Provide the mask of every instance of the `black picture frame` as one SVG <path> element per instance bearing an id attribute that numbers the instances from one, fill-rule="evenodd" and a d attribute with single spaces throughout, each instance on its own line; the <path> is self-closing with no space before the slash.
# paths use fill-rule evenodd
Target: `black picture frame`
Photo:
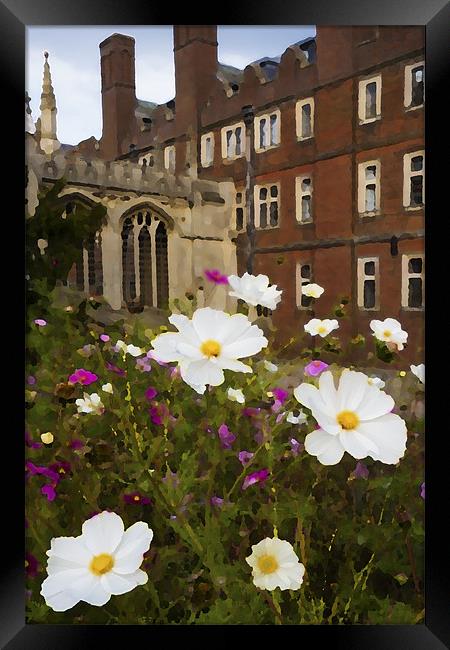
<path id="1" fill-rule="evenodd" d="M 10 205 L 2 216 L 10 234 L 3 241 L 5 251 L 12 236 L 16 244 L 14 253 L 3 271 L 5 305 L 8 309 L 6 342 L 11 354 L 7 366 L 18 370 L 17 392 L 18 402 L 15 407 L 7 394 L 3 424 L 3 465 L 2 534 L 5 545 L 2 555 L 2 578 L 0 584 L 0 645 L 11 650 L 97 647 L 113 641 L 119 643 L 154 642 L 154 626 L 150 632 L 146 626 L 107 626 L 25 625 L 25 597 L 23 513 L 24 489 L 21 472 L 23 460 L 22 423 L 22 367 L 17 362 L 17 352 L 23 344 L 23 324 L 20 291 L 15 290 L 14 279 L 23 278 L 21 199 L 24 190 L 23 99 L 25 84 L 25 28 L 29 25 L 98 25 L 171 24 L 175 16 L 178 24 L 269 24 L 325 24 L 424 25 L 426 30 L 426 91 L 427 207 L 426 248 L 428 256 L 426 285 L 428 297 L 426 336 L 427 375 L 426 516 L 426 604 L 425 623 L 414 626 L 385 625 L 371 626 L 300 626 L 295 629 L 296 642 L 331 643 L 334 649 L 437 650 L 450 646 L 450 594 L 449 543 L 445 527 L 448 518 L 447 491 L 448 462 L 444 447 L 449 434 L 446 404 L 448 400 L 447 359 L 448 318 L 443 313 L 447 295 L 441 287 L 449 254 L 443 228 L 448 214 L 448 151 L 444 145 L 448 132 L 448 103 L 444 100 L 448 90 L 450 5 L 444 0 L 353 0 L 276 3 L 261 0 L 257 4 L 229 3 L 206 14 L 200 5 L 173 7 L 141 0 L 114 1 L 109 0 L 0 0 L 0 54 L 2 82 L 1 104 L 4 110 L 1 141 L 4 166 L 4 202 L 9 199 Z M 174 640 L 181 640 L 179 626 L 165 626 L 164 633 Z M 196 634 L 203 636 L 205 631 L 196 627 Z M 19 338 L 13 349 L 13 336 Z M 223 638 L 230 637 L 226 628 Z"/>

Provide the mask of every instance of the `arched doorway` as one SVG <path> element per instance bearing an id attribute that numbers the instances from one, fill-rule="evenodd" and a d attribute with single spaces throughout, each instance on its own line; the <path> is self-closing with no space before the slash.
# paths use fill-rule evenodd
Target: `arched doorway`
<path id="1" fill-rule="evenodd" d="M 122 290 L 123 300 L 128 308 L 148 306 L 163 309 L 167 308 L 169 296 L 168 261 L 168 238 L 166 224 L 161 219 L 158 214 L 148 208 L 141 208 L 127 215 L 123 222 L 122 229 Z"/>

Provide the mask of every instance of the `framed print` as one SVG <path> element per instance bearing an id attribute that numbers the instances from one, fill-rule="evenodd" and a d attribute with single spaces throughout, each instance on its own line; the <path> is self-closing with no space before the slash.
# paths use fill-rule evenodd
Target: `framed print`
<path id="1" fill-rule="evenodd" d="M 346 648 L 446 648 L 450 642 L 447 546 L 440 483 L 446 475 L 445 401 L 435 401 L 446 385 L 446 320 L 443 314 L 446 241 L 435 225 L 445 212 L 442 149 L 446 120 L 448 5 L 396 2 L 394 7 L 368 3 L 281 7 L 276 16 L 268 3 L 232 15 L 222 12 L 201 17 L 196 6 L 167 14 L 130 3 L 119 5 L 2 1 L 1 53 L 5 76 L 4 106 L 25 94 L 25 122 L 5 119 L 6 194 L 15 213 L 23 188 L 8 187 L 25 170 L 25 230 L 11 238 L 11 224 L 20 229 L 20 219 L 5 219 L 4 243 L 25 241 L 25 264 L 6 277 L 25 277 L 24 367 L 16 385 L 25 386 L 25 410 L 5 400 L 5 414 L 25 413 L 25 439 L 5 432 L 5 569 L 2 591 L 2 640 L 5 648 L 77 648 L 115 634 L 146 640 L 147 626 L 177 628 L 255 626 L 296 626 L 295 634 Z M 5 322 L 18 312 L 5 294 Z M 428 363 L 425 417 L 425 349 Z"/>

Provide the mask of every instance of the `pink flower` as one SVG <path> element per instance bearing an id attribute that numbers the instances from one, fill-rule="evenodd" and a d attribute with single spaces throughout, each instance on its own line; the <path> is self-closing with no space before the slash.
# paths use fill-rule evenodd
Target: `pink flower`
<path id="1" fill-rule="evenodd" d="M 110 340 L 110 336 L 106 334 L 102 334 L 101 333 L 100 338 L 103 342 L 106 342 Z"/>
<path id="2" fill-rule="evenodd" d="M 141 357 L 136 360 L 136 368 L 140 370 L 142 372 L 150 372 L 152 368 L 151 369 L 151 364 L 148 359 L 147 357 Z"/>
<path id="3" fill-rule="evenodd" d="M 150 402 L 158 393 L 158 392 L 154 387 L 150 386 L 145 392 L 145 396 Z"/>
<path id="4" fill-rule="evenodd" d="M 25 567 L 27 576 L 32 578 L 36 577 L 39 570 L 39 565 L 37 559 L 31 553 L 27 552 L 25 558 Z"/>
<path id="5" fill-rule="evenodd" d="M 229 430 L 226 424 L 222 424 L 218 429 L 218 433 L 221 443 L 222 448 L 226 449 L 230 449 L 232 444 L 236 440 L 236 436 L 231 432 Z"/>
<path id="6" fill-rule="evenodd" d="M 45 485 L 41 488 L 41 493 L 45 496 L 46 496 L 49 501 L 53 501 L 56 497 L 56 491 L 53 485 L 49 484 Z"/>
<path id="7" fill-rule="evenodd" d="M 241 462 L 243 466 L 247 465 L 248 463 L 254 455 L 252 452 L 249 452 L 244 450 L 244 451 L 239 452 L 238 457 L 239 461 Z"/>
<path id="8" fill-rule="evenodd" d="M 304 448 L 304 444 L 299 442 L 294 438 L 291 438 L 289 442 L 291 446 L 291 451 L 293 455 L 294 456 L 298 456 Z"/>
<path id="9" fill-rule="evenodd" d="M 84 386 L 89 385 L 94 382 L 98 379 L 97 375 L 88 371 L 84 369 L 78 369 L 70 376 L 68 381 L 73 384 L 79 383 Z"/>
<path id="10" fill-rule="evenodd" d="M 365 479 L 367 480 L 369 475 L 369 471 L 367 467 L 363 462 L 359 461 L 358 461 L 354 471 L 350 474 L 354 478 L 360 478 Z"/>
<path id="11" fill-rule="evenodd" d="M 34 323 L 40 327 L 45 327 L 47 325 L 47 321 L 46 321 L 43 319 L 36 319 L 35 318 Z"/>
<path id="12" fill-rule="evenodd" d="M 106 368 L 111 371 L 114 372 L 120 376 L 126 376 L 126 371 L 109 362 L 106 362 Z"/>
<path id="13" fill-rule="evenodd" d="M 282 404 L 286 401 L 289 395 L 288 391 L 285 390 L 281 388 L 275 388 L 271 391 L 276 400 L 278 401 Z"/>
<path id="14" fill-rule="evenodd" d="M 304 369 L 305 374 L 313 377 L 317 376 L 327 368 L 329 364 L 327 364 L 320 360 L 312 360 Z"/>
<path id="15" fill-rule="evenodd" d="M 170 414 L 169 410 L 165 404 L 160 404 L 156 403 L 156 404 L 152 406 L 149 410 L 151 421 L 155 424 L 160 426 L 164 425 L 168 418 Z"/>
<path id="16" fill-rule="evenodd" d="M 212 496 L 210 500 L 210 503 L 211 505 L 219 507 L 223 505 L 224 501 L 225 500 L 217 496 Z"/>
<path id="17" fill-rule="evenodd" d="M 256 407 L 244 407 L 246 408 L 242 409 L 242 414 L 247 417 L 253 418 L 260 414 L 261 409 Z"/>
<path id="18" fill-rule="evenodd" d="M 128 494 L 124 494 L 123 497 L 125 504 L 130 505 L 151 505 L 152 503 L 151 499 L 143 495 L 138 492 L 133 492 Z"/>
<path id="19" fill-rule="evenodd" d="M 242 491 L 248 488 L 248 487 L 257 483 L 264 483 L 267 479 L 269 475 L 269 469 L 263 469 L 249 475 L 245 477 L 242 487 Z"/>
<path id="20" fill-rule="evenodd" d="M 211 269 L 209 270 L 205 270 L 204 274 L 207 280 L 215 284 L 219 284 L 226 285 L 228 284 L 228 276 L 224 275 L 217 269 Z"/>

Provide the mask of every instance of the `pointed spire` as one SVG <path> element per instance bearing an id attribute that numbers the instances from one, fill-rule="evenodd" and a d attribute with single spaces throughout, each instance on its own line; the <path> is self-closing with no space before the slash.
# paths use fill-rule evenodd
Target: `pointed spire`
<path id="1" fill-rule="evenodd" d="M 44 68 L 40 109 L 41 111 L 40 122 L 41 137 L 40 146 L 49 155 L 61 147 L 57 138 L 56 125 L 56 117 L 57 111 L 56 104 L 56 100 L 52 84 L 50 68 L 48 61 L 48 52 L 44 52 L 45 61 Z"/>
<path id="2" fill-rule="evenodd" d="M 32 119 L 32 113 L 30 105 L 31 98 L 29 96 L 27 91 L 25 94 L 25 131 L 31 134 L 35 133 L 36 129 Z"/>

